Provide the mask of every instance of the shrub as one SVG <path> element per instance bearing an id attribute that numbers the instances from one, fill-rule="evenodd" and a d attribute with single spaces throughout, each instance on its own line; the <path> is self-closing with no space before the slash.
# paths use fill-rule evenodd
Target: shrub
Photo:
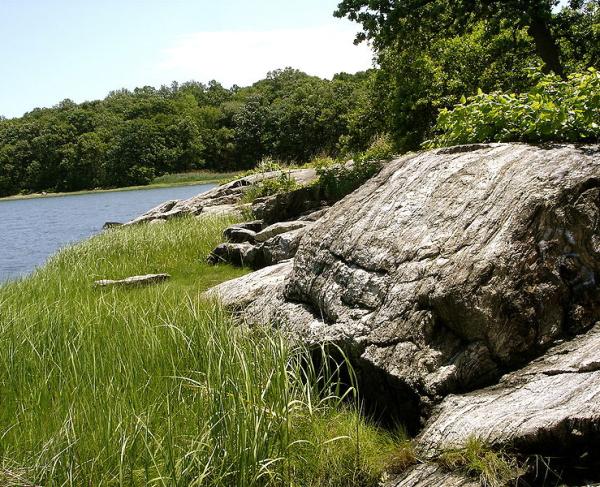
<path id="1" fill-rule="evenodd" d="M 244 202 L 252 202 L 258 198 L 268 196 L 290 192 L 296 189 L 300 186 L 291 174 L 287 172 L 282 172 L 278 177 L 274 178 L 265 179 L 251 186 L 244 195 Z"/>
<path id="2" fill-rule="evenodd" d="M 319 178 L 319 183 L 326 198 L 334 201 L 340 199 L 355 190 L 380 170 L 383 162 L 389 159 L 393 156 L 393 148 L 392 144 L 387 136 L 379 136 L 366 151 L 356 156 L 353 162 L 345 164 L 336 164 L 329 158 L 322 158 L 314 162 Z"/>
<path id="3" fill-rule="evenodd" d="M 510 141 L 533 142 L 555 141 L 566 142 L 588 142 L 600 140 L 600 121 L 598 115 L 600 108 L 600 73 L 591 67 L 587 72 L 574 74 L 565 81 L 554 75 L 541 76 L 533 89 L 527 93 L 517 94 L 507 94 L 498 92 L 487 94 L 480 92 L 475 96 L 465 99 L 451 110 L 442 110 L 434 130 L 439 134 L 423 145 L 427 148 L 482 142 L 506 142 Z"/>

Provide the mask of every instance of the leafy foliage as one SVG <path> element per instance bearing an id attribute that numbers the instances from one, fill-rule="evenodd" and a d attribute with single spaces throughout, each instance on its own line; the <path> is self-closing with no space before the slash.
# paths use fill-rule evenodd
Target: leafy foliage
<path id="1" fill-rule="evenodd" d="M 520 94 L 506 94 L 499 92 L 488 94 L 481 92 L 478 95 L 462 99 L 462 103 L 451 110 L 442 110 L 436 128 L 439 133 L 434 139 L 426 144 L 427 147 L 444 146 L 467 143 L 496 141 L 500 142 L 511 141 L 536 142 L 553 141 L 575 142 L 600 140 L 600 73 L 591 67 L 586 73 L 573 74 L 565 81 L 550 75 L 541 77 L 531 91 Z"/>
<path id="2" fill-rule="evenodd" d="M 325 197 L 330 200 L 337 200 L 352 192 L 380 170 L 383 162 L 391 158 L 394 153 L 393 145 L 387 136 L 379 136 L 366 151 L 355 156 L 354 160 L 346 164 L 337 163 L 331 159 L 325 158 L 318 159 L 314 161 L 315 166 L 319 177 L 319 184 Z"/>
<path id="3" fill-rule="evenodd" d="M 249 188 L 244 195 L 244 202 L 252 202 L 259 198 L 283 193 L 287 193 L 299 188 L 299 185 L 293 177 L 289 173 L 284 171 L 278 177 L 274 178 L 265 179 Z"/>
<path id="4" fill-rule="evenodd" d="M 361 24 L 363 29 L 356 41 L 369 40 L 375 48 L 379 67 L 372 79 L 372 98 L 364 107 L 371 114 L 367 119 L 382 124 L 375 130 L 390 133 L 398 151 L 415 150 L 428 138 L 441 110 L 459 103 L 461 96 L 475 95 L 480 88 L 485 92 L 500 91 L 520 92 L 529 90 L 535 83 L 528 74 L 531 68 L 552 70 L 562 75 L 584 70 L 591 66 L 599 68 L 600 1 L 594 0 L 571 1 L 557 6 L 553 0 L 517 0 L 505 1 L 463 0 L 452 2 L 445 0 L 345 0 L 340 3 L 337 13 Z"/>

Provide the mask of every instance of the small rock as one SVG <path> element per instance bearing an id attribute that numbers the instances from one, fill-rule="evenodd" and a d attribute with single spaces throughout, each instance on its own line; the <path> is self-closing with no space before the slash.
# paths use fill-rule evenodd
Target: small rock
<path id="1" fill-rule="evenodd" d="M 237 228 L 229 227 L 224 233 L 225 238 L 230 242 L 235 243 L 243 243 L 247 242 L 251 243 L 255 241 L 256 232 L 243 228 Z"/>
<path id="2" fill-rule="evenodd" d="M 122 223 L 118 222 L 106 222 L 102 227 L 104 230 L 118 227 L 123 225 Z"/>
<path id="3" fill-rule="evenodd" d="M 233 226 L 250 230 L 251 230 L 258 233 L 262 230 L 264 226 L 264 222 L 261 220 L 252 220 L 254 221 L 244 222 Z"/>
<path id="4" fill-rule="evenodd" d="M 119 286 L 132 287 L 153 284 L 159 283 L 168 280 L 171 276 L 168 274 L 147 274 L 149 275 L 134 276 L 119 280 L 99 280 L 94 282 L 94 285 L 98 287 Z"/>
<path id="5" fill-rule="evenodd" d="M 256 234 L 255 239 L 258 242 L 265 242 L 270 239 L 278 235 L 292 231 L 304 228 L 310 224 L 308 222 L 300 221 L 292 221 L 288 222 L 281 222 L 273 224 Z"/>
<path id="6" fill-rule="evenodd" d="M 212 251 L 207 260 L 210 264 L 229 263 L 239 266 L 251 266 L 255 265 L 258 253 L 256 247 L 248 243 L 224 243 L 219 245 Z"/>
<path id="7" fill-rule="evenodd" d="M 277 235 L 264 242 L 261 247 L 263 256 L 264 264 L 267 266 L 276 264 L 294 257 L 298 249 L 301 240 L 306 231 L 306 227 Z"/>

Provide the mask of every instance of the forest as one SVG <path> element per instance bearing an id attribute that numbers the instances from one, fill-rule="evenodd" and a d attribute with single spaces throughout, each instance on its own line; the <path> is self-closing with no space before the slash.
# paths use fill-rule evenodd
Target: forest
<path id="1" fill-rule="evenodd" d="M 115 90 L 102 100 L 76 103 L 68 99 L 51 108 L 36 108 L 20 118 L 0 119 L 0 196 L 43 191 L 69 191 L 147 184 L 158 176 L 203 168 L 215 171 L 250 169 L 267 157 L 286 163 L 305 163 L 318 156 L 347 158 L 368 148 L 374 140 L 385 134 L 399 153 L 434 145 L 491 140 L 525 140 L 532 143 L 559 134 L 565 141 L 597 140 L 600 135 L 596 113 L 600 106 L 598 73 L 593 69 L 600 67 L 600 2 L 596 0 L 549 1 L 437 0 L 343 0 L 334 15 L 358 22 L 362 29 L 355 42 L 369 41 L 374 50 L 374 68 L 357 74 L 340 73 L 328 81 L 290 68 L 273 71 L 250 87 L 225 87 L 217 81 L 174 83 L 169 86 Z M 500 112 L 494 108 L 505 98 L 521 101 Z M 529 124 L 507 130 L 511 118 Z M 573 116 L 577 119 L 569 130 L 563 129 Z M 580 89 L 586 96 L 581 104 Z M 478 121 L 479 130 L 471 128 Z"/>

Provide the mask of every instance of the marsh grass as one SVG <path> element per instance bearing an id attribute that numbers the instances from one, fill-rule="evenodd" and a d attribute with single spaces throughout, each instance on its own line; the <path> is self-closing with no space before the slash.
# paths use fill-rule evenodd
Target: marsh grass
<path id="1" fill-rule="evenodd" d="M 193 171 L 189 172 L 168 174 L 157 177 L 149 184 L 153 186 L 160 185 L 173 185 L 216 182 L 222 182 L 238 178 L 242 171 L 218 172 L 214 172 L 203 170 L 200 171 Z"/>
<path id="2" fill-rule="evenodd" d="M 82 485 L 239 486 L 284 485 L 321 486 L 376 485 L 386 463 L 382 459 L 397 446 L 394 437 L 364 423 L 353 406 L 351 389 L 342 389 L 335 379 L 335 371 L 315 370 L 307 351 L 272 330 L 248 330 L 234 325 L 217 303 L 204 301 L 200 293 L 215 284 L 244 272 L 227 266 L 209 266 L 204 262 L 210 250 L 220 241 L 222 229 L 232 221 L 225 219 L 208 220 L 182 219 L 159 226 L 144 225 L 110 231 L 59 253 L 29 278 L 0 287 L 0 485 Z M 168 272 L 174 277 L 166 283 L 147 288 L 94 290 L 92 281 L 102 278 L 114 279 L 155 272 Z"/>
<path id="3" fill-rule="evenodd" d="M 517 460 L 504 451 L 493 449 L 479 438 L 471 437 L 465 443 L 464 447 L 449 450 L 441 454 L 438 461 L 441 465 L 449 470 L 462 472 L 470 476 L 478 478 L 484 487 L 504 487 L 511 484 L 516 484 L 519 478 L 525 475 L 528 471 Z"/>

